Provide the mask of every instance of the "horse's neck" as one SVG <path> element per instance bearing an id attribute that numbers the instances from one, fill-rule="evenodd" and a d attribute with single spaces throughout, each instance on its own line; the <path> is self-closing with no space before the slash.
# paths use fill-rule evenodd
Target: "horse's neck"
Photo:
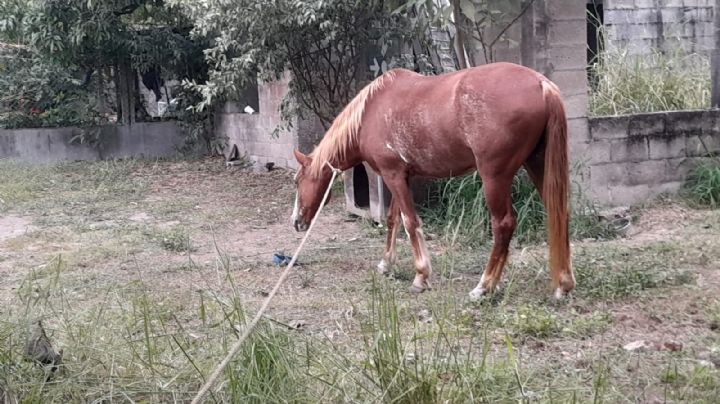
<path id="1" fill-rule="evenodd" d="M 330 163 L 333 167 L 344 171 L 357 165 L 362 162 L 362 158 L 360 154 L 359 147 L 356 145 L 353 146 L 348 148 L 348 149 L 342 158 L 338 158 L 334 159 Z"/>

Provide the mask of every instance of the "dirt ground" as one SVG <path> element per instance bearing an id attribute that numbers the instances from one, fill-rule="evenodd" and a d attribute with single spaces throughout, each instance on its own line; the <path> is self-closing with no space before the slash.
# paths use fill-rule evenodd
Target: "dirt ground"
<path id="1" fill-rule="evenodd" d="M 457 306 L 456 326 L 469 336 L 480 329 L 490 330 L 492 345 L 502 352 L 506 335 L 512 336 L 520 370 L 541 401 L 547 401 L 546 391 L 537 387 L 566 380 L 588 391 L 597 390 L 598 374 L 606 372 L 608 401 L 645 402 L 686 401 L 713 402 L 720 390 L 720 212 L 690 208 L 681 203 L 664 201 L 634 210 L 634 223 L 625 237 L 607 241 L 573 241 L 574 265 L 578 280 L 577 292 L 560 304 L 550 300 L 545 263 L 545 245 L 516 246 L 505 276 L 504 293 L 493 302 L 470 303 L 465 297 L 479 279 L 488 246 L 473 249 L 434 237 L 428 242 L 435 266 L 436 289 L 418 296 L 406 293 L 412 274 L 409 244 L 400 231 L 400 264 L 394 279 L 379 279 L 395 291 L 404 320 L 418 319 L 428 313 L 437 314 L 446 305 Z M 249 312 L 262 301 L 283 269 L 271 260 L 274 253 L 292 254 L 303 234 L 294 232 L 289 222 L 294 195 L 292 172 L 283 169 L 266 172 L 224 167 L 218 159 L 189 162 L 154 162 L 76 163 L 50 167 L 34 167 L 6 164 L 0 187 L 0 315 L 9 319 L 17 315 L 24 301 L 17 296 L 40 273 L 61 261 L 68 303 L 82 310 L 100 304 L 107 289 L 122 293 L 137 280 L 153 295 L 183 311 L 192 310 L 202 292 L 228 290 L 231 278 Z M 357 351 L 360 328 L 353 319 L 359 307 L 366 307 L 374 268 L 383 251 L 384 229 L 344 212 L 342 195 L 336 192 L 333 202 L 325 209 L 295 270 L 271 306 L 268 318 L 306 336 L 324 338 Z M 46 310 L 38 314 L 53 326 L 53 312 Z M 57 331 L 53 336 L 61 347 L 68 337 Z M 188 327 L 201 327 L 188 315 Z"/>

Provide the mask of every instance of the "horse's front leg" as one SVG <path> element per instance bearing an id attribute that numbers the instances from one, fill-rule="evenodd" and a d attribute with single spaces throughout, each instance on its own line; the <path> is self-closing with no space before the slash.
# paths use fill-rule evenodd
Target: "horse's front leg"
<path id="1" fill-rule="evenodd" d="M 387 231 L 386 246 L 384 255 L 377 267 L 380 274 L 388 274 L 395 262 L 395 244 L 397 236 L 397 232 L 399 227 L 400 211 L 397 203 L 394 197 L 391 198 L 387 219 Z"/>
<path id="2" fill-rule="evenodd" d="M 431 289 L 429 280 L 432 272 L 430 259 L 421 225 L 421 221 L 416 212 L 411 192 L 408 183 L 407 175 L 403 174 L 399 174 L 386 177 L 385 181 L 393 196 L 393 202 L 397 205 L 396 209 L 399 209 L 403 224 L 411 243 L 413 251 L 416 274 L 412 285 L 410 291 L 416 293 Z M 398 227 L 396 222 L 394 228 Z"/>

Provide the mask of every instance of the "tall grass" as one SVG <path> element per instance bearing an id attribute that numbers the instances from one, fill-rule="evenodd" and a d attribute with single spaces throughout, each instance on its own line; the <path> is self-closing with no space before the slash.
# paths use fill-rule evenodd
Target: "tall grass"
<path id="1" fill-rule="evenodd" d="M 690 200 L 699 205 L 714 208 L 720 207 L 720 160 L 715 159 L 702 163 L 695 168 L 691 173 L 685 185 L 686 193 Z"/>
<path id="2" fill-rule="evenodd" d="M 696 54 L 685 55 L 678 50 L 674 52 L 662 52 L 656 49 L 647 55 L 632 55 L 627 48 L 612 47 L 601 52 L 591 67 L 595 80 L 591 87 L 589 103 L 589 112 L 590 116 L 617 115 L 662 111 L 709 108 L 710 104 L 710 62 L 707 56 Z"/>
<path id="3" fill-rule="evenodd" d="M 422 212 L 422 216 L 429 226 L 434 227 L 447 238 L 457 236 L 462 243 L 479 244 L 492 238 L 491 225 L 491 215 L 485 204 L 485 196 L 479 175 L 475 172 L 469 175 L 437 181 L 437 189 L 431 192 L 434 196 Z M 526 172 L 522 169 L 513 179 L 511 194 L 517 224 L 514 234 L 514 239 L 522 243 L 542 241 L 546 236 L 546 212 L 539 193 Z M 612 238 L 614 234 L 606 223 L 599 222 L 594 205 L 578 193 L 572 199 L 574 207 L 570 222 L 570 230 L 572 238 Z"/>

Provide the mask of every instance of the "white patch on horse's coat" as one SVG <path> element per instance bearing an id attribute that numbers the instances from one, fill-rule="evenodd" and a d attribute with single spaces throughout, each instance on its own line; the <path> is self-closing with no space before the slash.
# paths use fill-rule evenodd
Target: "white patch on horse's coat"
<path id="1" fill-rule="evenodd" d="M 293 212 L 291 218 L 291 224 L 294 224 L 298 217 L 299 209 L 299 195 L 296 191 L 296 195 L 295 202 Z"/>

